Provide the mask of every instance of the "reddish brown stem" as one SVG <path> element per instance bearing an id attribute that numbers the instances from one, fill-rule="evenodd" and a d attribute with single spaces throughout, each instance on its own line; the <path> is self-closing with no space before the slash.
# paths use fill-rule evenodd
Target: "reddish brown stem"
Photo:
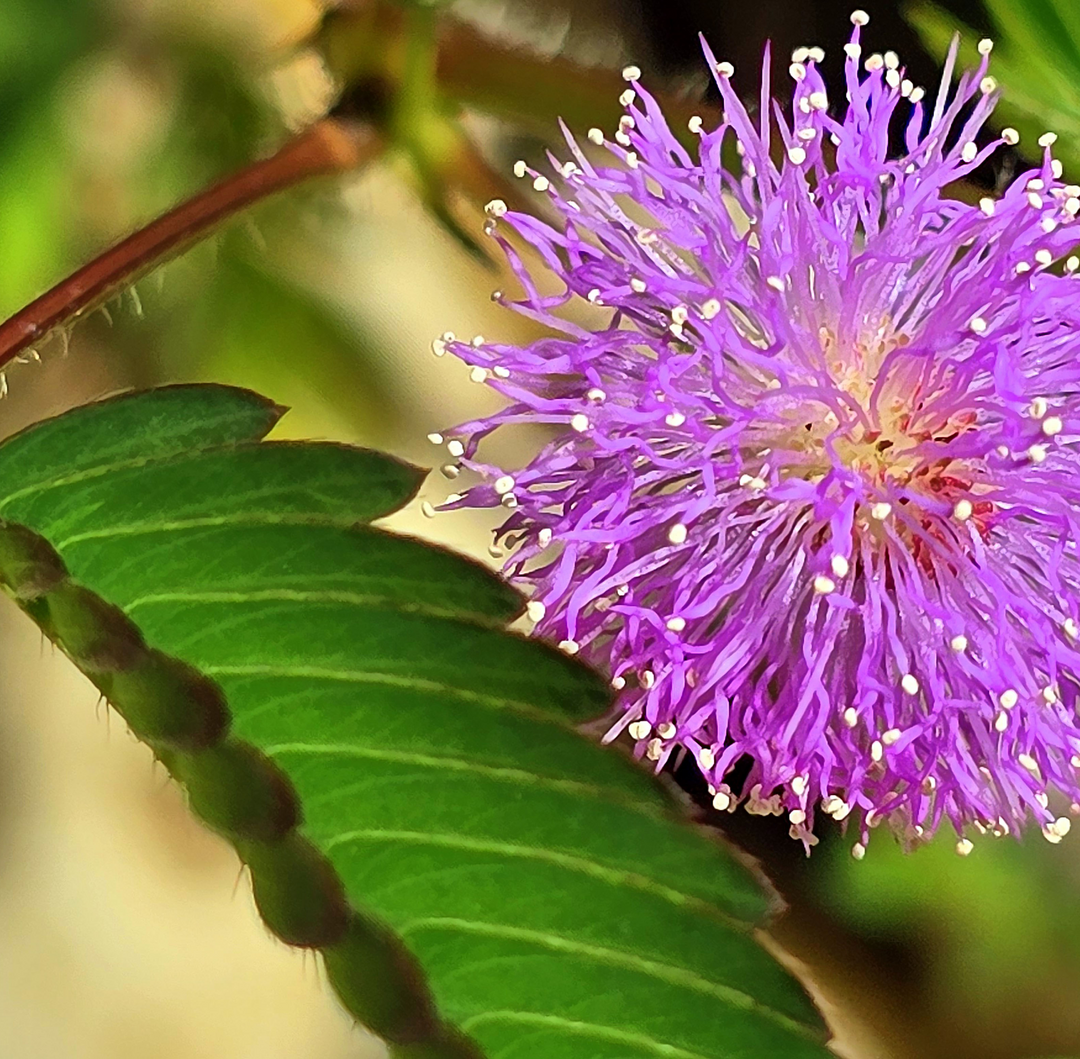
<path id="1" fill-rule="evenodd" d="M 377 155 L 382 145 L 378 133 L 369 126 L 324 119 L 290 141 L 273 156 L 257 162 L 181 204 L 98 256 L 0 325 L 0 368 L 53 331 L 159 264 L 206 236 L 221 222 L 263 198 L 315 176 L 356 169 Z"/>

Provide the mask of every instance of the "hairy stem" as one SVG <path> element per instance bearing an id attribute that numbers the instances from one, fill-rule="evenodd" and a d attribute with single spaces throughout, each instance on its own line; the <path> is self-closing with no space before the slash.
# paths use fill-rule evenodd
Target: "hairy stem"
<path id="1" fill-rule="evenodd" d="M 382 149 L 382 138 L 370 125 L 325 118 L 288 142 L 274 156 L 256 162 L 179 205 L 109 249 L 0 324 L 0 369 L 50 333 L 103 301 L 157 265 L 190 247 L 238 212 L 268 196 L 313 177 L 357 169 L 376 157 Z"/>

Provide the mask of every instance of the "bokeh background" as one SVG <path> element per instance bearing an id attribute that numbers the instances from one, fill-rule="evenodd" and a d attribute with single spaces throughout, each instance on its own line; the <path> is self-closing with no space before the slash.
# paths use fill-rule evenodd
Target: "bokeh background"
<path id="1" fill-rule="evenodd" d="M 580 79 L 560 78 L 562 96 L 508 50 L 491 60 L 517 102 L 468 108 L 452 118 L 477 151 L 423 180 L 400 150 L 360 175 L 322 182 L 268 202 L 39 350 L 41 360 L 9 373 L 10 395 L 0 406 L 0 433 L 120 388 L 194 379 L 239 382 L 293 407 L 283 433 L 373 444 L 427 465 L 434 459 L 424 436 L 493 406 L 460 364 L 430 356 L 430 340 L 442 330 L 526 340 L 531 328 L 490 301 L 507 276 L 475 253 L 482 219 L 480 188 L 500 186 L 516 157 L 540 160 L 559 113 L 612 115 L 620 66 L 632 60 L 684 110 L 706 90 L 696 32 L 734 62 L 749 93 L 766 38 L 773 40 L 779 85 L 792 46 L 821 43 L 835 74 L 848 28 L 848 0 L 555 0 L 461 0 L 440 10 L 508 48 L 581 67 Z M 0 607 L 0 1051 L 4 1059 L 287 1059 L 363 1059 L 383 1052 L 339 1011 L 314 959 L 284 948 L 260 926 L 235 855 L 188 816 L 181 794 L 84 682 L 10 605 Z M 316 0 L 0 0 L 0 312 L 6 315 L 89 256 L 207 182 L 267 152 L 334 103 L 336 86 L 309 40 L 324 12 Z M 791 907 L 771 935 L 818 995 L 837 1030 L 840 1053 L 861 1059 L 1025 1059 L 1080 1053 L 1080 844 L 986 840 L 961 860 L 948 837 L 907 858 L 881 833 L 863 863 L 852 862 L 843 836 L 827 833 L 809 861 L 778 821 L 735 814 L 715 822 L 762 861 Z M 1031 141 L 1046 127 L 1060 132 L 1068 176 L 1070 143 L 1080 143 L 1080 2 L 1048 0 L 971 0 L 935 10 L 868 2 L 870 47 L 897 49 L 917 84 L 936 85 L 940 56 L 954 26 L 964 24 L 967 48 L 988 31 L 998 41 L 996 71 L 1014 105 L 1002 115 Z M 402 528 L 447 542 L 487 561 L 490 524 L 474 512 L 422 518 L 416 505 L 393 521 Z M 503 441 L 502 460 L 522 460 L 534 437 Z M 434 473 L 422 498 L 438 503 L 452 487 Z M 1008 176 L 1001 163 L 978 176 L 990 188 Z"/>

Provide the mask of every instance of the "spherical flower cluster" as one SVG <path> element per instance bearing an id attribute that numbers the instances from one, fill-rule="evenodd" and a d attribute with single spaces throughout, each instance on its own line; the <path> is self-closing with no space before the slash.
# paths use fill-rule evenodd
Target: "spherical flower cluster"
<path id="1" fill-rule="evenodd" d="M 894 53 L 863 55 L 859 11 L 846 49 L 845 106 L 828 93 L 815 47 L 794 53 L 791 117 L 771 100 L 767 73 L 753 120 L 732 85 L 732 68 L 706 51 L 724 106 L 716 127 L 691 119 L 692 152 L 672 131 L 632 66 L 614 143 L 595 129 L 546 175 L 517 164 L 559 219 L 554 224 L 491 202 L 489 223 L 525 293 L 513 306 L 552 330 L 526 348 L 445 338 L 440 342 L 510 401 L 506 409 L 449 433 L 451 453 L 484 480 L 449 505 L 504 506 L 509 575 L 529 592 L 536 632 L 608 671 L 620 695 L 610 737 L 628 730 L 639 754 L 660 769 L 674 752 L 693 755 L 719 807 L 782 815 L 809 849 L 818 812 L 858 827 L 857 858 L 876 824 L 885 820 L 910 845 L 950 822 L 966 855 L 978 834 L 1015 834 L 1033 820 L 1056 843 L 1080 807 L 1080 552 L 1080 286 L 1070 249 L 1080 241 L 1080 186 L 1064 184 L 1049 134 L 1040 141 L 1042 165 L 1017 177 L 999 197 L 963 202 L 950 189 L 1017 136 L 981 132 L 997 98 L 984 41 L 980 66 L 952 83 L 956 46 L 933 104 L 907 78 Z M 478 443 L 499 425 L 549 424 L 555 436 L 525 468 L 508 472 L 477 460 Z M 509 225 L 560 282 L 543 291 L 503 230 Z"/>

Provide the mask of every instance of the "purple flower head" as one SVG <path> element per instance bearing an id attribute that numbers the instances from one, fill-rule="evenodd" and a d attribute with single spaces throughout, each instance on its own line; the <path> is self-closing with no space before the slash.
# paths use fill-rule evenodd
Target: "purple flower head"
<path id="1" fill-rule="evenodd" d="M 551 177 L 518 166 L 559 218 L 555 224 L 491 203 L 489 224 L 525 292 L 513 307 L 553 329 L 528 347 L 440 341 L 510 401 L 503 411 L 457 428 L 450 451 L 485 480 L 450 505 L 505 506 L 509 576 L 529 590 L 536 633 L 608 670 L 620 698 L 610 737 L 626 730 L 658 770 L 675 752 L 693 755 L 719 807 L 782 815 L 809 849 L 816 813 L 856 824 L 861 858 L 872 826 L 886 819 L 909 845 L 950 821 L 965 855 L 975 833 L 1015 834 L 1033 819 L 1052 843 L 1069 829 L 1049 799 L 1080 803 L 1080 286 L 1076 258 L 1060 261 L 1080 239 L 1080 186 L 1064 184 L 1047 135 L 1039 168 L 1021 174 L 1000 197 L 969 205 L 948 191 L 1017 134 L 978 138 L 997 98 L 982 42 L 982 62 L 951 90 L 955 45 L 932 106 L 890 54 L 863 56 L 856 11 L 842 90 L 829 94 L 813 48 L 794 53 L 791 116 L 772 101 L 766 73 L 758 118 L 752 119 L 731 84 L 732 68 L 706 53 L 723 101 L 723 119 L 712 129 L 692 119 L 693 152 L 675 136 L 633 67 L 614 143 L 592 129 L 586 150 L 567 134 L 569 161 L 552 160 Z M 549 424 L 556 435 L 524 469 L 508 472 L 476 460 L 478 442 L 493 429 L 511 423 Z M 508 224 L 559 281 L 542 289 L 502 231 Z M 734 791 L 728 775 L 738 762 L 745 779 Z"/>

